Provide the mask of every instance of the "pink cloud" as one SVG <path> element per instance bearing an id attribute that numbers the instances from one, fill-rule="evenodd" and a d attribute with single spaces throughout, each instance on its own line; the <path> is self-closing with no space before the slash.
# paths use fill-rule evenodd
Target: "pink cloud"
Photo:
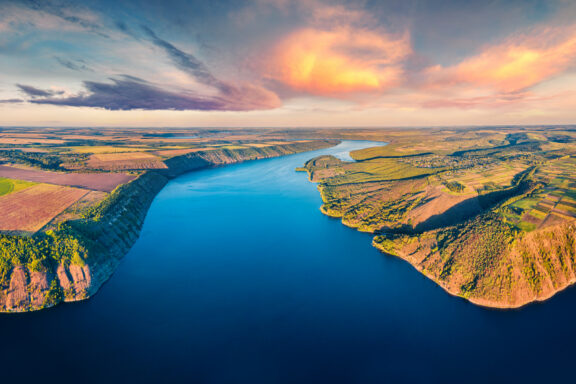
<path id="1" fill-rule="evenodd" d="M 576 61 L 576 27 L 568 28 L 543 28 L 510 37 L 501 43 L 486 47 L 477 55 L 468 58 L 453 66 L 445 67 L 439 65 L 428 68 L 424 73 L 427 83 L 433 86 L 464 85 L 487 87 L 499 92 L 509 93 L 524 90 L 563 73 L 571 68 Z"/>
<path id="2" fill-rule="evenodd" d="M 404 75 L 403 62 L 412 52 L 409 33 L 391 33 L 383 28 L 365 11 L 358 9 L 352 9 L 339 5 L 318 5 L 309 10 L 309 20 L 308 25 L 300 27 L 283 37 L 270 55 L 272 64 L 268 66 L 266 76 L 295 91 L 316 95 L 342 97 L 348 94 L 383 91 L 402 84 Z"/>
<path id="3" fill-rule="evenodd" d="M 401 65 L 403 58 L 411 52 L 405 37 L 397 39 L 370 31 L 345 28 L 329 31 L 307 28 L 295 32 L 280 43 L 277 52 L 276 73 L 271 74 L 273 78 L 294 89 L 318 95 L 333 95 L 364 91 L 380 91 L 401 84 L 403 72 Z"/>
<path id="4" fill-rule="evenodd" d="M 463 109 L 488 108 L 492 109 L 497 108 L 508 108 L 538 102 L 545 102 L 567 96 L 565 92 L 563 93 L 539 96 L 529 92 L 520 92 L 516 93 L 471 97 L 435 98 L 420 103 L 420 106 L 426 108 L 456 108 Z"/>

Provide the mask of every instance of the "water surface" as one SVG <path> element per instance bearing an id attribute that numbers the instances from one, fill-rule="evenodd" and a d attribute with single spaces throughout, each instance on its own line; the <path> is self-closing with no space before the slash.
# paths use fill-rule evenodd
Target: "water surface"
<path id="1" fill-rule="evenodd" d="M 92 299 L 35 313 L 0 316 L 0 361 L 3 382 L 58 379 L 60 383 L 79 382 L 300 383 L 400 383 L 543 382 L 572 381 L 576 335 L 576 290 L 568 290 L 547 302 L 512 311 L 485 310 L 447 294 L 400 259 L 384 256 L 371 246 L 371 236 L 353 230 L 319 213 L 321 201 L 315 185 L 307 181 L 307 175 L 293 170 L 314 156 L 331 153 L 344 157 L 349 150 L 374 143 L 346 142 L 335 148 L 193 172 L 171 181 L 156 198 L 145 221 L 142 235 L 108 283 Z"/>

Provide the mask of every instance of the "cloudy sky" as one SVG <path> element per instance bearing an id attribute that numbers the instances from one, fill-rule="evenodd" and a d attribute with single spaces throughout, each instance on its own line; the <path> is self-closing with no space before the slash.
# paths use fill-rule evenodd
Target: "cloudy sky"
<path id="1" fill-rule="evenodd" d="M 135 126 L 399 126 L 521 124 L 576 124 L 576 0 L 351 0 L 347 1 L 297 0 L 146 0 L 104 0 L 82 1 L 58 0 L 0 0 L 0 125 Z"/>

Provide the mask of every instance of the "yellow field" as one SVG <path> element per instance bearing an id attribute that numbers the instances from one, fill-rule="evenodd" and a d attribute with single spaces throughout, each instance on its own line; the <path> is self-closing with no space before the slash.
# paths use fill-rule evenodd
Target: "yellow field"
<path id="1" fill-rule="evenodd" d="M 148 151 L 152 149 L 146 148 L 123 147 L 111 146 L 80 146 L 78 147 L 65 147 L 61 149 L 69 149 L 73 152 L 78 153 L 90 153 L 97 154 L 118 153 L 137 152 Z"/>
<path id="2" fill-rule="evenodd" d="M 110 153 L 95 154 L 91 156 L 91 159 L 95 159 L 99 161 L 106 161 L 104 162 L 117 161 L 135 160 L 146 159 L 157 159 L 157 156 L 149 153 L 141 152 L 134 152 Z"/>
<path id="3" fill-rule="evenodd" d="M 202 148 L 182 149 L 177 149 L 161 150 L 153 152 L 154 154 L 165 157 L 171 157 L 184 155 L 190 153 L 205 151 L 215 150 L 215 148 L 211 147 L 200 147 Z"/>
<path id="4" fill-rule="evenodd" d="M 520 163 L 518 164 L 500 164 L 487 166 L 479 170 L 475 168 L 471 171 L 469 170 L 457 171 L 452 175 L 448 177 L 445 181 L 450 182 L 457 182 L 465 186 L 467 190 L 476 191 L 480 191 L 489 186 L 498 187 L 498 188 L 505 187 L 510 185 L 515 175 L 525 170 L 528 166 Z"/>
<path id="5" fill-rule="evenodd" d="M 140 152 L 129 152 L 127 153 L 93 154 L 87 163 L 90 168 L 104 170 L 126 170 L 149 169 L 157 169 L 168 168 L 162 161 L 161 158 L 150 153 Z"/>
<path id="6" fill-rule="evenodd" d="M 32 182 L 12 179 L 4 178 L 0 177 L 0 196 L 6 195 L 10 193 L 16 192 L 24 189 L 36 184 L 36 183 Z"/>
<path id="7" fill-rule="evenodd" d="M 66 141 L 57 139 L 27 138 L 12 138 L 0 137 L 0 144 L 13 144 L 17 145 L 36 144 L 36 143 L 41 144 L 62 144 Z"/>

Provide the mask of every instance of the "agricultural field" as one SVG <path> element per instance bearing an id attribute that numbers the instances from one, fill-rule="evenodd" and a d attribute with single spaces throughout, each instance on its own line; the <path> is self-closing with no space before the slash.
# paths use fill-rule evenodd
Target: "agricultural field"
<path id="1" fill-rule="evenodd" d="M 145 152 L 117 152 L 113 153 L 108 153 L 92 154 L 86 164 L 88 167 L 93 169 L 110 171 L 129 170 L 152 169 L 158 169 L 167 168 L 167 166 L 163 163 L 161 158 L 153 154 Z"/>
<path id="2" fill-rule="evenodd" d="M 119 261 L 137 240 L 149 207 L 156 195 L 172 177 L 207 167 L 267 158 L 326 148 L 338 144 L 338 140 L 322 139 L 307 140 L 300 137 L 311 133 L 298 131 L 291 134 L 261 130 L 130 129 L 0 128 L 0 255 L 0 311 L 30 311 L 49 307 L 64 301 L 84 300 L 93 294 L 113 272 Z"/>
<path id="3" fill-rule="evenodd" d="M 169 171 L 165 161 L 190 157 L 204 158 L 206 154 L 219 152 L 214 158 L 233 162 L 233 151 L 246 151 L 266 149 L 274 146 L 307 142 L 301 139 L 295 139 L 284 133 L 273 134 L 274 140 L 267 137 L 272 132 L 246 130 L 143 129 L 37 128 L 0 128 L 0 209 L 5 213 L 0 220 L 0 233 L 32 234 L 54 227 L 58 224 L 80 219 L 93 209 L 111 196 L 113 191 L 127 185 L 149 171 Z"/>
<path id="4" fill-rule="evenodd" d="M 100 154 L 122 153 L 139 152 L 150 150 L 150 148 L 141 148 L 112 146 L 79 146 L 75 147 L 66 147 L 60 148 L 65 150 L 68 149 L 73 152 L 77 153 Z"/>
<path id="5" fill-rule="evenodd" d="M 342 219 L 343 224 L 374 235 L 373 244 L 383 252 L 403 258 L 450 293 L 482 305 L 494 307 L 515 307 L 537 300 L 543 300 L 576 280 L 576 242 L 573 238 L 576 211 L 576 129 L 560 127 L 435 128 L 419 129 L 248 129 L 178 130 L 110 129 L 0 128 L 0 209 L 5 213 L 0 220 L 0 236 L 6 249 L 27 240 L 32 244 L 69 244 L 52 252 L 81 266 L 88 249 L 103 241 L 111 241 L 110 246 L 133 242 L 148 204 L 168 178 L 199 167 L 276 156 L 335 144 L 339 140 L 371 140 L 384 143 L 379 146 L 352 152 L 350 163 L 328 155 L 309 160 L 300 170 L 308 172 L 310 180 L 317 183 L 323 200 L 322 213 Z M 35 269 L 48 256 L 41 253 L 31 258 L 25 255 L 3 261 L 0 278 L 19 263 L 31 263 Z"/>
<path id="6" fill-rule="evenodd" d="M 81 189 L 45 184 L 37 184 L 0 198 L 0 211 L 2 214 L 0 217 L 0 231 L 30 232 L 33 233 L 41 229 L 60 213 L 86 195 L 89 191 Z"/>
<path id="7" fill-rule="evenodd" d="M 17 180 L 4 178 L 0 177 L 0 196 L 1 196 L 27 188 L 35 184 L 35 183 L 27 181 Z"/>
<path id="8" fill-rule="evenodd" d="M 38 169 L 0 165 L 0 177 L 23 180 L 31 182 L 47 183 L 56 185 L 76 187 L 94 190 L 99 190 L 109 192 L 113 190 L 118 186 L 133 180 L 135 176 L 122 173 L 104 174 L 106 173 L 83 173 L 61 172 L 46 171 Z"/>
<path id="9" fill-rule="evenodd" d="M 356 151 L 351 154 L 356 162 L 344 162 L 332 157 L 322 157 L 310 160 L 304 167 L 313 182 L 317 182 L 323 199 L 322 212 L 341 219 L 344 224 L 375 235 L 373 245 L 383 252 L 403 258 L 450 293 L 482 305 L 494 307 L 516 307 L 535 300 L 544 300 L 576 279 L 576 240 L 574 236 L 576 208 L 576 132 L 570 128 L 512 128 L 455 131 L 438 129 L 427 132 L 412 130 L 406 135 L 388 131 L 387 139 L 393 144 Z"/>

